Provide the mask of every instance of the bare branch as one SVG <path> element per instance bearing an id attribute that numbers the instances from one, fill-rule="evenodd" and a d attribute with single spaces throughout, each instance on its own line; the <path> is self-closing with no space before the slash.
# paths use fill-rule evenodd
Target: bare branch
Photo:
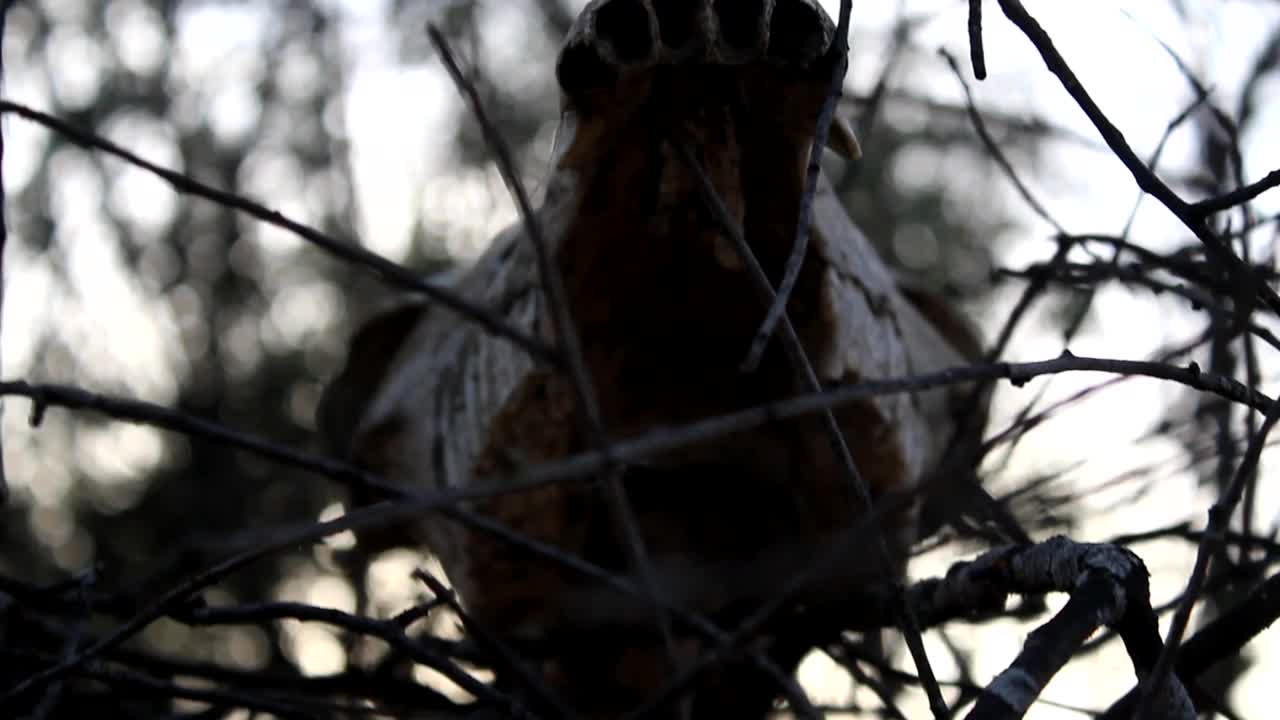
<path id="1" fill-rule="evenodd" d="M 986 127 L 985 123 L 974 102 L 972 91 L 964 77 L 955 58 L 946 49 L 940 49 L 939 54 L 943 57 L 961 85 L 964 92 L 968 115 L 984 147 L 1014 185 L 1019 194 L 1033 211 L 1052 226 L 1061 235 L 1066 235 L 1067 231 L 1063 227 L 1034 196 L 1015 170 L 1012 165 Z"/>
<path id="2" fill-rule="evenodd" d="M 969 0 L 968 29 L 970 48 L 971 61 L 975 77 L 979 80 L 986 80 L 987 72 L 983 43 L 982 28 L 982 0 Z"/>
<path id="3" fill-rule="evenodd" d="M 1264 192 L 1280 185 L 1280 168 L 1270 172 L 1260 180 L 1222 195 L 1197 202 L 1192 205 L 1192 210 L 1202 215 L 1208 215 L 1235 207 L 1248 202 L 1260 195 Z"/>

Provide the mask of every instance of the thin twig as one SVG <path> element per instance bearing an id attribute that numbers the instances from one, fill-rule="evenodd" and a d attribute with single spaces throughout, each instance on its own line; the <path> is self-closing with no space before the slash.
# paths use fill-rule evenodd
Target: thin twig
<path id="1" fill-rule="evenodd" d="M 28 676 L 0 697 L 0 709 L 15 703 L 27 694 L 76 671 L 90 661 L 129 640 L 158 619 L 181 609 L 195 593 L 214 584 L 239 569 L 267 555 L 302 544 L 308 544 L 333 534 L 353 529 L 361 522 L 382 521 L 383 515 L 400 508 L 383 503 L 329 521 L 311 524 L 297 530 L 281 533 L 272 540 L 223 560 L 177 584 L 148 603 L 128 620 L 93 644 L 52 666 Z M 528 715 L 520 705 L 461 670 L 453 671 L 451 663 L 441 663 L 433 666 L 451 680 L 473 694 L 499 704 L 515 716 L 524 717 Z"/>
<path id="2" fill-rule="evenodd" d="M 518 656 L 510 647 L 470 615 L 457 600 L 455 592 L 424 569 L 418 568 L 412 572 L 413 577 L 426 584 L 438 602 L 442 603 L 458 616 L 470 636 L 498 657 L 504 668 L 510 670 L 545 704 L 556 713 L 555 717 L 569 720 L 577 716 L 558 696 L 526 661 Z"/>
<path id="3" fill-rule="evenodd" d="M 353 614 L 333 608 L 321 607 L 295 602 L 267 602 L 252 604 L 215 606 L 177 607 L 166 615 L 177 621 L 192 627 L 247 624 L 266 624 L 285 619 L 326 624 L 350 633 L 379 639 L 395 651 L 422 665 L 437 670 L 470 692 L 480 683 L 444 653 L 453 650 L 445 641 L 429 637 L 430 643 L 406 634 L 406 623 L 399 617 L 380 619 Z M 492 699 L 493 695 L 485 694 L 477 697 Z"/>
<path id="4" fill-rule="evenodd" d="M 515 476 L 492 476 L 466 484 L 466 490 L 451 489 L 411 494 L 419 501 L 430 504 L 417 508 L 422 510 L 534 490 L 553 482 L 596 473 L 610 461 L 638 462 L 652 456 L 743 432 L 771 423 L 836 409 L 872 397 L 919 392 L 978 381 L 1006 379 L 1018 387 L 1038 377 L 1069 372 L 1094 372 L 1141 376 L 1169 381 L 1258 410 L 1270 410 L 1272 397 L 1250 389 L 1233 379 L 1203 371 L 1194 363 L 1182 367 L 1160 362 L 1079 356 L 1065 353 L 1055 358 L 1031 362 L 966 365 L 906 377 L 862 380 L 676 426 L 654 430 L 613 444 L 613 459 L 593 450 L 530 466 Z M 72 386 L 11 381 L 0 383 L 0 396 L 22 396 L 37 404 L 100 413 L 118 420 L 137 423 L 217 441 L 271 460 L 346 482 L 400 493 L 404 490 L 354 465 L 280 445 L 209 421 L 154 404 L 93 393 Z"/>
<path id="5" fill-rule="evenodd" d="M 1268 190 L 1280 185 L 1280 168 L 1270 172 L 1260 180 L 1218 196 L 1196 202 L 1191 207 L 1193 211 L 1203 216 L 1229 209 L 1248 202 Z"/>
<path id="6" fill-rule="evenodd" d="M 839 102 L 848 65 L 848 37 L 852 0 L 841 0 L 840 13 L 834 37 L 826 55 L 833 64 L 827 93 L 819 114 L 807 163 L 804 190 L 800 199 L 800 207 L 792 248 L 784 266 L 783 275 L 775 296 L 768 305 L 764 319 L 757 331 L 742 365 L 743 371 L 750 372 L 758 366 L 768 342 L 783 315 L 800 273 L 807 251 L 814 200 L 816 195 L 821 168 L 820 163 Z"/>
<path id="7" fill-rule="evenodd" d="M 1170 677 L 1182 638 L 1207 575 L 1209 560 L 1218 553 L 1224 542 L 1231 518 L 1249 480 L 1255 472 L 1267 437 L 1280 418 L 1280 401 L 1269 407 L 1263 423 L 1253 437 L 1232 482 L 1209 510 L 1205 536 L 1199 545 L 1195 562 L 1180 604 L 1171 622 L 1162 653 L 1143 691 L 1134 715 L 1137 720 L 1146 718 Z"/>
<path id="8" fill-rule="evenodd" d="M 900 16 L 890 33 L 892 43 L 888 50 L 882 54 L 883 65 L 876 82 L 865 96 L 852 96 L 851 100 L 862 107 L 858 119 L 858 141 L 863 146 L 871 146 L 881 112 L 892 90 L 889 84 L 892 75 L 908 45 L 909 32 L 912 26 L 912 19 L 903 14 L 900 7 Z M 849 166 L 841 183 L 853 182 L 864 164 L 854 163 Z"/>
<path id="9" fill-rule="evenodd" d="M 596 393 L 582 353 L 581 342 L 574 325 L 562 274 L 527 193 L 518 175 L 509 148 L 486 112 L 473 83 L 462 72 L 444 36 L 437 27 L 429 24 L 427 32 L 452 80 L 468 102 L 509 191 L 516 201 L 526 232 L 534 249 L 540 280 L 548 301 L 554 332 L 569 374 L 583 428 L 592 445 L 606 456 L 610 455 L 610 442 Z M 676 659 L 669 621 L 658 600 L 662 594 L 658 579 L 653 570 L 636 517 L 622 486 L 620 465 L 612 462 L 604 470 L 604 485 L 610 508 L 630 560 L 640 572 L 642 582 L 652 596 L 656 622 L 663 638 L 669 660 L 675 667 Z"/>
<path id="10" fill-rule="evenodd" d="M 93 613 L 92 601 L 89 589 L 96 581 L 96 572 L 87 572 L 80 577 L 76 593 L 77 615 L 70 630 L 63 639 L 63 645 L 60 657 L 63 663 L 73 657 L 84 640 L 85 632 Z M 31 720 L 43 720 L 50 717 L 66 684 L 60 680 L 49 684 L 44 695 L 31 714 Z"/>
<path id="11" fill-rule="evenodd" d="M 1010 180 L 1029 207 L 1038 215 L 1052 226 L 1061 235 L 1068 234 L 1062 225 L 1053 218 L 1025 184 L 986 127 L 985 123 L 974 102 L 972 91 L 964 77 L 957 61 L 946 48 L 941 48 L 938 52 L 944 59 L 961 85 L 965 96 L 967 113 L 984 147 Z"/>
<path id="12" fill-rule="evenodd" d="M 1155 171 L 1163 154 L 1166 145 L 1176 129 L 1186 122 L 1197 108 L 1201 107 L 1208 99 L 1208 92 L 1198 93 L 1193 101 L 1168 123 L 1150 157 L 1148 164 Z M 1068 343 L 1073 340 L 1085 321 L 1096 297 L 1097 286 L 1090 286 L 1086 291 L 1085 296 L 1079 301 L 1063 334 Z M 1137 196 L 1119 236 L 1122 240 L 1128 238 L 1147 193 L 1139 191 Z M 1122 247 L 1114 245 L 1110 261 L 1114 265 L 1118 264 Z"/>
<path id="13" fill-rule="evenodd" d="M 1027 117 L 1007 111 L 987 107 L 983 112 L 987 124 L 1010 133 L 1016 133 L 1038 139 L 1059 140 L 1086 150 L 1105 153 L 1110 152 L 1105 143 L 1058 124 L 1054 124 L 1040 117 Z M 850 93 L 842 105 L 861 108 L 863 112 L 882 102 L 895 102 L 927 112 L 931 116 L 945 118 L 967 116 L 967 109 L 953 103 L 926 96 L 901 87 L 886 86 L 880 95 L 876 96 L 874 87 L 869 94 Z"/>
<path id="14" fill-rule="evenodd" d="M 1107 280 L 1113 279 L 1127 285 L 1134 285 L 1148 288 L 1158 293 L 1170 293 L 1187 299 L 1191 305 L 1206 312 L 1213 322 L 1228 325 L 1234 321 L 1235 317 L 1231 310 L 1218 303 L 1220 296 L 1196 287 L 1165 280 L 1155 274 L 1146 271 L 1143 267 L 1105 261 L 1091 264 L 1061 263 L 1055 268 L 1050 264 L 1037 263 L 1022 270 L 997 269 L 997 273 L 1002 276 L 1036 279 L 1047 277 L 1051 281 L 1073 286 L 1084 283 L 1096 288 Z M 1280 350 L 1280 337 L 1268 328 L 1250 320 L 1244 327 L 1252 336 L 1262 340 L 1275 349 Z"/>
<path id="15" fill-rule="evenodd" d="M 742 230 L 731 216 L 711 181 L 687 145 L 673 141 L 685 163 L 695 175 L 704 200 L 720 227 L 721 232 L 730 240 L 751 276 L 753 286 L 766 306 L 772 305 L 777 298 L 762 268 L 747 242 Z M 823 427 L 838 461 L 837 465 L 842 473 L 844 481 L 864 510 L 873 508 L 869 487 L 859 471 L 845 437 L 831 409 L 823 409 L 820 414 Z M 949 714 L 936 682 L 930 682 L 934 677 L 910 607 L 904 604 L 901 630 L 918 670 L 925 679 L 932 711 L 939 719 Z M 782 343 L 789 361 L 809 391 L 820 392 L 821 383 L 784 308 L 784 312 L 779 317 Z M 893 567 L 892 557 L 880 526 L 876 524 L 871 534 L 877 558 L 887 567 Z M 824 565 L 820 559 L 810 567 L 810 572 Z"/>
<path id="16" fill-rule="evenodd" d="M 1197 93 L 1194 99 L 1173 118 L 1167 124 L 1150 157 L 1148 164 L 1154 172 L 1157 168 L 1167 144 L 1174 132 L 1192 117 L 1194 112 L 1205 104 L 1209 100 L 1210 94 L 1206 91 Z M 1128 238 L 1146 193 L 1140 192 L 1122 230 L 1119 235 L 1122 238 Z"/>
<path id="17" fill-rule="evenodd" d="M 0 114 L 13 114 L 48 128 L 76 145 L 108 154 L 155 175 L 170 185 L 176 192 L 202 198 L 288 231 L 309 243 L 338 258 L 373 271 L 393 285 L 423 295 L 442 306 L 475 323 L 486 331 L 509 340 L 540 360 L 559 366 L 558 354 L 539 340 L 511 326 L 490 310 L 475 305 L 452 292 L 424 279 L 416 273 L 353 243 L 337 239 L 240 195 L 206 185 L 180 172 L 154 164 L 107 139 L 76 127 L 56 117 L 12 101 L 0 100 Z"/>
<path id="18" fill-rule="evenodd" d="M 165 668 L 163 674 L 154 675 L 97 661 L 90 661 L 77 670 L 77 674 L 89 678 L 102 685 L 128 688 L 140 694 L 161 697 L 168 700 L 181 699 L 209 704 L 214 709 L 220 711 L 219 717 L 225 717 L 232 709 L 241 708 L 290 720 L 314 720 L 318 717 L 347 716 L 368 711 L 364 708 L 347 703 L 327 702 L 310 697 L 295 697 L 284 698 L 265 693 L 254 693 L 223 688 L 198 687 L 164 678 L 173 676 L 172 670 Z M 135 717 L 128 706 L 119 706 L 114 698 L 106 702 L 111 710 Z M 22 653 L 21 660 L 27 663 L 46 659 Z"/>

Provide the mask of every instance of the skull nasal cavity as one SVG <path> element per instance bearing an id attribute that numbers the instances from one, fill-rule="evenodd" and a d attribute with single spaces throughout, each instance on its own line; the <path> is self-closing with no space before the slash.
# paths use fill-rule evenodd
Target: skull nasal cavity
<path id="1" fill-rule="evenodd" d="M 761 19 L 764 8 L 764 0 L 715 0 L 714 7 L 720 29 L 721 38 L 730 47 L 743 50 L 757 47 L 760 34 Z"/>
<path id="2" fill-rule="evenodd" d="M 824 51 L 822 23 L 815 10 L 807 4 L 798 0 L 779 0 L 773 12 L 770 34 L 769 55 L 774 58 L 796 62 L 804 62 L 814 59 Z"/>
<path id="3" fill-rule="evenodd" d="M 620 61 L 630 63 L 648 58 L 653 42 L 650 31 L 648 14 L 639 0 L 616 0 L 601 6 L 597 12 L 595 26 L 596 34 L 610 44 Z"/>
<path id="4" fill-rule="evenodd" d="M 687 0 L 653 0 L 652 5 L 657 18 L 660 39 L 665 47 L 673 49 L 683 48 L 693 37 L 696 26 L 698 4 Z"/>

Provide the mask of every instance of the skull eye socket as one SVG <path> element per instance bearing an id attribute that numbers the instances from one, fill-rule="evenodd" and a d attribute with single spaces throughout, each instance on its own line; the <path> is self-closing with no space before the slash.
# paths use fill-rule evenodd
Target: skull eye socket
<path id="1" fill-rule="evenodd" d="M 649 16 L 644 7 L 638 0 L 615 0 L 601 6 L 596 14 L 595 27 L 597 35 L 611 46 L 619 61 L 627 63 L 640 61 L 649 57 L 654 42 L 650 33 Z"/>
<path id="2" fill-rule="evenodd" d="M 770 57 L 780 60 L 801 63 L 813 60 L 825 51 L 823 25 L 815 10 L 806 3 L 795 0 L 779 0 L 773 12 L 768 53 Z"/>
<path id="3" fill-rule="evenodd" d="M 574 96 L 591 89 L 603 87 L 612 83 L 616 76 L 616 70 L 601 57 L 597 49 L 588 43 L 575 43 L 565 48 L 560 55 L 556 70 L 557 80 L 566 95 Z"/>

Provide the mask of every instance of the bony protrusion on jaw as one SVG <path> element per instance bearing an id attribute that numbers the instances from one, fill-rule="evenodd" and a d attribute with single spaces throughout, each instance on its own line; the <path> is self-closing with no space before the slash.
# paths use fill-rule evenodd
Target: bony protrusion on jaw
<path id="1" fill-rule="evenodd" d="M 548 172 L 554 172 L 563 159 L 576 135 L 578 124 L 577 114 L 572 110 L 566 109 L 561 112 L 559 122 L 553 136 Z"/>
<path id="2" fill-rule="evenodd" d="M 845 159 L 850 161 L 859 159 L 862 155 L 860 145 L 849 121 L 837 113 L 834 117 L 827 138 L 827 147 Z"/>

